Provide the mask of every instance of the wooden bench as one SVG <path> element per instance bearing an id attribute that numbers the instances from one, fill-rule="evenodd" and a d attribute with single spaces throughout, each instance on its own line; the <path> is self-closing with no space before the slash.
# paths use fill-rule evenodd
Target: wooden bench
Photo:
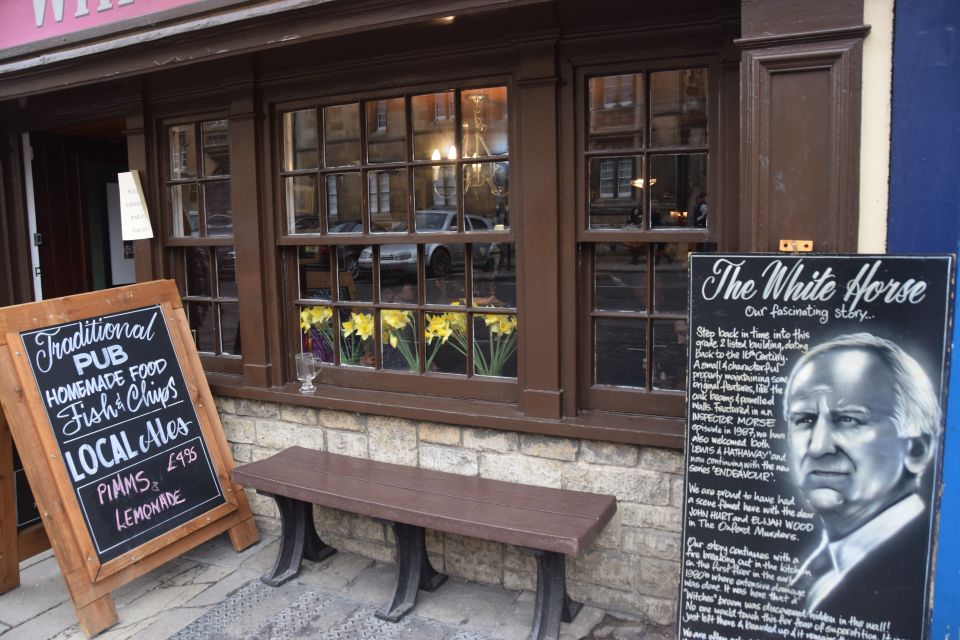
<path id="1" fill-rule="evenodd" d="M 238 467 L 233 472 L 233 481 L 275 498 L 283 522 L 280 550 L 274 567 L 261 580 L 275 587 L 297 576 L 303 557 L 319 562 L 336 552 L 317 536 L 312 515 L 313 504 L 365 515 L 389 524 L 395 533 L 399 570 L 394 599 L 375 614 L 380 618 L 396 622 L 414 607 L 418 588 L 432 592 L 447 579 L 434 569 L 427 556 L 424 531 L 430 529 L 510 544 L 536 556 L 538 571 L 534 618 L 530 640 L 557 639 L 561 621 L 571 622 L 582 606 L 568 597 L 565 576 L 566 555 L 578 556 L 590 545 L 617 509 L 614 496 L 539 487 L 390 464 L 293 447 L 266 459 Z"/>

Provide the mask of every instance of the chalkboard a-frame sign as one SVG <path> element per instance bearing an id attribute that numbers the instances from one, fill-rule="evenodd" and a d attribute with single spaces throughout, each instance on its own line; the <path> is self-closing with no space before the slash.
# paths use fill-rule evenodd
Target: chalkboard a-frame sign
<path id="1" fill-rule="evenodd" d="M 46 529 L 75 606 L 82 630 L 92 636 L 117 621 L 111 591 L 226 530 L 237 551 L 257 541 L 258 535 L 243 490 L 228 479 L 233 461 L 190 334 L 176 287 L 172 281 L 160 281 L 0 309 L 0 400 Z"/>

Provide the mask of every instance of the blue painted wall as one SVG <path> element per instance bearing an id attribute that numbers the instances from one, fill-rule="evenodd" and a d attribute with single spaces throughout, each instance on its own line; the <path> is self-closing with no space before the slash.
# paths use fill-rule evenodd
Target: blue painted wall
<path id="1" fill-rule="evenodd" d="M 888 245 L 889 252 L 958 252 L 960 248 L 960 0 L 897 0 L 895 9 L 891 170 Z M 960 639 L 960 334 L 955 323 L 944 458 L 944 486 L 941 512 L 933 618 L 930 639 Z M 960 320 L 960 308 L 954 317 Z"/>

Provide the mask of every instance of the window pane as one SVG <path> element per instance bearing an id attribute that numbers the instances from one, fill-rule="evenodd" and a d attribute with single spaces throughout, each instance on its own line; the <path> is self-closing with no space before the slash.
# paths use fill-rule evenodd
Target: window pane
<path id="1" fill-rule="evenodd" d="M 302 233 L 307 234 L 320 232 L 320 217 L 318 208 L 316 175 L 303 175 L 284 178 L 285 204 L 290 233 Z"/>
<path id="2" fill-rule="evenodd" d="M 362 182 L 360 173 L 356 172 L 327 175 L 325 180 L 328 230 L 331 233 L 362 233 Z"/>
<path id="3" fill-rule="evenodd" d="M 473 319 L 474 339 L 474 373 L 480 375 L 507 377 L 517 377 L 517 344 L 518 336 L 516 315 L 496 314 L 477 314 Z"/>
<path id="4" fill-rule="evenodd" d="M 306 299 L 332 300 L 332 282 L 330 270 L 330 248 L 326 246 L 302 246 L 298 248 L 299 298 Z"/>
<path id="5" fill-rule="evenodd" d="M 471 245 L 473 267 L 473 304 L 477 306 L 516 307 L 515 247 L 513 243 L 475 243 Z"/>
<path id="6" fill-rule="evenodd" d="M 509 185 L 509 162 L 495 162 L 493 163 L 471 163 L 463 166 L 463 207 L 466 214 L 484 219 L 487 223 L 478 225 L 476 230 L 487 230 L 494 228 L 500 230 L 509 228 L 509 205 L 508 201 Z"/>
<path id="7" fill-rule="evenodd" d="M 231 298 L 236 299 L 238 295 L 236 276 L 236 253 L 234 247 L 216 247 L 218 294 L 219 298 Z"/>
<path id="8" fill-rule="evenodd" d="M 324 153 L 325 164 L 328 168 L 359 165 L 361 156 L 360 137 L 359 104 L 349 104 L 328 107 L 324 108 Z"/>
<path id="9" fill-rule="evenodd" d="M 646 321 L 642 320 L 607 318 L 597 318 L 594 323 L 595 341 L 595 383 L 601 385 L 609 385 L 645 388 L 646 346 Z"/>
<path id="10" fill-rule="evenodd" d="M 286 171 L 315 168 L 319 167 L 319 160 L 317 126 L 317 113 L 315 109 L 301 110 L 283 114 L 283 166 Z"/>
<path id="11" fill-rule="evenodd" d="M 413 160 L 457 159 L 456 136 L 456 125 L 453 90 L 440 93 L 416 96 L 412 98 Z"/>
<path id="12" fill-rule="evenodd" d="M 594 229 L 637 229 L 642 227 L 643 198 L 645 183 L 643 176 L 643 156 L 617 156 L 606 158 L 591 158 L 589 162 L 589 226 Z"/>
<path id="13" fill-rule="evenodd" d="M 460 256 L 452 257 L 452 251 L 457 245 L 443 245 L 427 244 L 424 249 L 427 257 L 425 268 L 426 274 L 424 278 L 425 286 L 425 302 L 429 304 L 448 305 L 457 303 L 465 305 L 466 299 L 464 258 L 462 245 L 460 245 Z M 448 267 L 444 266 L 448 254 L 450 254 Z"/>
<path id="14" fill-rule="evenodd" d="M 644 118 L 644 105 L 643 73 L 589 79 L 589 119 L 588 146 L 589 150 L 625 149 L 638 148 L 643 147 Z"/>
<path id="15" fill-rule="evenodd" d="M 212 297 L 210 282 L 209 250 L 205 247 L 187 247 L 185 251 L 185 258 L 186 290 L 183 295 L 189 296 Z"/>
<path id="16" fill-rule="evenodd" d="M 417 311 L 398 309 L 385 309 L 380 312 L 382 335 L 382 368 L 396 370 L 419 371 L 419 363 L 417 337 Z"/>
<path id="17" fill-rule="evenodd" d="M 218 305 L 220 316 L 221 353 L 235 355 L 242 355 L 239 325 L 239 305 L 235 303 L 222 303 Z"/>
<path id="18" fill-rule="evenodd" d="M 198 187 L 194 182 L 190 184 L 174 185 L 170 187 L 170 191 L 172 218 L 172 229 L 174 237 L 196 237 L 200 236 L 199 223 L 199 204 Z"/>
<path id="19" fill-rule="evenodd" d="M 455 212 L 457 199 L 456 168 L 451 165 L 437 165 L 430 167 L 419 167 L 414 169 L 414 206 L 416 212 L 445 211 Z"/>
<path id="20" fill-rule="evenodd" d="M 214 317 L 212 304 L 207 302 L 196 302 L 190 301 L 185 304 L 191 332 L 199 352 L 216 353 L 216 345 L 214 329 Z"/>
<path id="21" fill-rule="evenodd" d="M 175 180 L 192 178 L 197 176 L 197 170 L 196 166 L 197 158 L 195 147 L 195 130 L 193 124 L 172 126 L 168 130 L 170 158 L 170 179 Z"/>
<path id="22" fill-rule="evenodd" d="M 203 151 L 203 175 L 208 177 L 219 176 L 228 176 L 230 172 L 229 137 L 228 120 L 217 120 L 202 123 L 201 128 Z"/>
<path id="23" fill-rule="evenodd" d="M 339 289 L 339 301 L 359 301 L 372 302 L 372 283 L 369 277 L 369 266 L 365 278 L 361 268 L 360 259 L 364 247 L 358 245 L 336 246 L 336 255 Z"/>
<path id="24" fill-rule="evenodd" d="M 389 304 L 417 304 L 417 296 L 416 245 L 386 245 L 381 247 L 380 292 L 380 301 Z M 393 265 L 389 259 L 393 257 L 402 258 L 412 252 L 413 265 Z"/>
<path id="25" fill-rule="evenodd" d="M 406 160 L 406 123 L 404 98 L 394 98 L 382 100 L 366 102 L 367 133 L 367 157 L 369 163 L 401 162 Z"/>
<path id="26" fill-rule="evenodd" d="M 681 390 L 686 390 L 688 329 L 687 320 L 683 319 L 654 321 L 653 325 L 654 347 L 654 366 L 653 387 L 658 389 Z"/>
<path id="27" fill-rule="evenodd" d="M 651 221 L 653 227 L 695 227 L 695 222 L 693 212 L 702 202 L 704 223 L 706 225 L 706 214 L 707 154 L 670 154 L 650 157 L 651 195 Z"/>
<path id="28" fill-rule="evenodd" d="M 204 198 L 204 206 L 206 218 L 206 232 L 208 236 L 233 236 L 233 222 L 230 183 L 225 181 L 216 182 L 208 182 L 203 184 Z"/>
<path id="29" fill-rule="evenodd" d="M 647 307 L 648 284 L 647 257 L 649 244 L 643 243 L 623 243 L 610 245 L 602 244 L 594 245 L 594 309 L 610 311 L 645 311 Z"/>
<path id="30" fill-rule="evenodd" d="M 688 253 L 695 249 L 694 244 L 684 243 L 657 243 L 654 259 L 655 264 L 654 269 L 655 276 L 654 307 L 657 312 L 680 313 L 686 314 L 688 305 Z"/>
<path id="31" fill-rule="evenodd" d="M 463 134 L 462 146 L 464 158 L 480 158 L 505 155 L 509 152 L 508 135 L 508 108 L 506 87 L 494 87 L 484 89 L 466 90 L 461 93 L 462 128 Z"/>
<path id="32" fill-rule="evenodd" d="M 333 309 L 328 306 L 311 306 L 299 307 L 299 324 L 301 335 L 301 351 L 307 353 L 313 353 L 316 359 L 329 363 L 334 362 L 334 342 Z"/>
<path id="33" fill-rule="evenodd" d="M 382 171 L 372 171 L 368 173 L 368 208 L 370 216 L 370 227 L 372 232 L 394 232 L 407 230 L 407 173 L 405 169 L 394 169 Z"/>
<path id="34" fill-rule="evenodd" d="M 425 370 L 445 373 L 466 374 L 467 332 L 467 325 L 466 314 L 461 312 L 450 312 L 448 313 L 426 313 L 425 319 L 426 360 Z"/>
<path id="35" fill-rule="evenodd" d="M 650 117 L 651 137 L 651 145 L 657 147 L 687 145 L 705 145 L 707 141 L 707 78 L 705 69 L 688 69 L 682 70 L 651 73 L 651 113 Z"/>
<path id="36" fill-rule="evenodd" d="M 375 329 L 373 316 L 369 308 L 358 308 L 342 311 L 340 325 L 341 329 L 340 340 L 340 362 L 345 365 L 371 367 L 375 364 L 373 356 L 375 347 L 374 335 Z"/>

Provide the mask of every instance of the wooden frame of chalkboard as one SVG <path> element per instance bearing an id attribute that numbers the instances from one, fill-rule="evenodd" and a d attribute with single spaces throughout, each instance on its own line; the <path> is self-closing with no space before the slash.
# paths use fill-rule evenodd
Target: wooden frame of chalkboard
<path id="1" fill-rule="evenodd" d="M 229 480 L 233 462 L 174 282 L 159 281 L 0 309 L 0 401 L 84 633 L 94 635 L 117 621 L 111 591 L 226 530 L 238 551 L 260 539 L 243 489 Z M 0 520 L 0 554 L 10 546 L 10 522 Z M 0 486 L 0 501 L 10 489 Z"/>

